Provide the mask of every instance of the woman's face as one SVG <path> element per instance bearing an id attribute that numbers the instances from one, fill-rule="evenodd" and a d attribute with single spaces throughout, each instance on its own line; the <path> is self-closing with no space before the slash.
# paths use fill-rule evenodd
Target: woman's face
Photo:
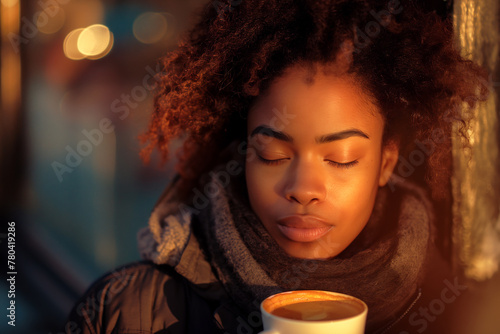
<path id="1" fill-rule="evenodd" d="M 365 226 L 371 214 L 379 185 L 385 185 L 397 161 L 398 151 L 395 145 L 382 148 L 384 121 L 378 110 L 354 79 L 347 77 L 326 76 L 320 67 L 312 81 L 307 79 L 307 71 L 300 67 L 296 66 L 289 69 L 283 77 L 275 80 L 266 93 L 258 98 L 249 113 L 248 124 L 249 141 L 246 162 L 246 179 L 251 207 L 260 219 L 269 233 L 286 252 L 293 257 L 315 259 L 331 258 L 339 254 L 352 242 Z"/>

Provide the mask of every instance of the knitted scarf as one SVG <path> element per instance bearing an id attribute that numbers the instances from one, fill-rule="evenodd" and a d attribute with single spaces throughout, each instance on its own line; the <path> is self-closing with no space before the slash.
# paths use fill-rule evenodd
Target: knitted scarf
<path id="1" fill-rule="evenodd" d="M 235 179 L 225 186 L 213 178 L 208 184 L 211 190 L 210 204 L 190 219 L 183 218 L 164 217 L 161 227 L 150 223 L 150 230 L 139 237 L 143 245 L 143 256 L 156 262 L 175 264 L 185 246 L 189 237 L 188 231 L 194 231 L 214 271 L 228 294 L 239 307 L 246 312 L 251 312 L 264 299 L 270 295 L 287 290 L 312 289 L 335 291 L 355 296 L 365 301 L 369 308 L 367 327 L 368 333 L 396 318 L 414 296 L 421 279 L 431 238 L 432 210 L 421 189 L 393 176 L 388 186 L 379 189 L 372 214 L 365 228 L 347 249 L 332 259 L 324 260 L 311 260 L 295 258 L 286 254 L 268 233 L 249 205 L 244 188 Z M 154 238 L 155 246 L 150 247 Z"/>

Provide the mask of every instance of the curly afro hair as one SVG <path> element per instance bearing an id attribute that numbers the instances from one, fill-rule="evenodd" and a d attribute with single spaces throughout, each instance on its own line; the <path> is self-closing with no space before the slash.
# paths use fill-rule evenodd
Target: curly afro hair
<path id="1" fill-rule="evenodd" d="M 141 138 L 145 146 L 142 153 L 146 162 L 154 149 L 158 148 L 164 160 L 168 157 L 171 140 L 180 137 L 185 138 L 179 157 L 178 170 L 182 180 L 191 185 L 217 163 L 218 155 L 232 142 L 246 137 L 246 114 L 257 97 L 289 67 L 295 64 L 334 64 L 341 52 L 348 55 L 348 72 L 356 76 L 376 101 L 385 120 L 384 141 L 398 140 L 402 157 L 408 159 L 419 143 L 432 143 L 432 153 L 426 159 L 426 182 L 434 197 L 439 198 L 449 182 L 451 166 L 451 129 L 454 124 L 461 124 L 461 134 L 465 138 L 468 118 L 463 116 L 461 109 L 464 101 L 471 108 L 487 95 L 484 70 L 472 62 L 463 58 L 456 46 L 451 20 L 443 20 L 436 13 L 420 10 L 415 1 L 333 0 L 228 0 L 211 2 L 204 8 L 199 22 L 180 44 L 178 49 L 162 59 L 164 73 L 156 96 L 153 115 L 148 130 Z"/>

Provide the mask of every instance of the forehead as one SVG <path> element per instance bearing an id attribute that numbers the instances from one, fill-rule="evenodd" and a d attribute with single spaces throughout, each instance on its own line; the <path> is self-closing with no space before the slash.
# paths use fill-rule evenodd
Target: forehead
<path id="1" fill-rule="evenodd" d="M 277 122 L 282 129 L 296 130 L 300 131 L 306 129 L 313 132 L 324 132 L 341 131 L 348 127 L 361 127 L 367 131 L 374 132 L 383 131 L 383 120 L 378 108 L 372 101 L 367 91 L 363 89 L 361 83 L 352 76 L 345 74 L 339 76 L 321 67 L 315 71 L 297 66 L 287 70 L 284 75 L 274 81 L 265 93 L 258 98 L 249 113 L 248 124 L 249 128 L 264 124 L 274 126 Z"/>

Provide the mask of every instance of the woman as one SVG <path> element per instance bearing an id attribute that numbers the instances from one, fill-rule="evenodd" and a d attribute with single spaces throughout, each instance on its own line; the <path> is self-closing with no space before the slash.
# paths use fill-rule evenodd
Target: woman
<path id="1" fill-rule="evenodd" d="M 449 181 L 448 153 L 452 125 L 466 122 L 458 108 L 464 100 L 471 106 L 485 98 L 484 74 L 478 66 L 461 58 L 453 43 L 452 23 L 442 21 L 433 13 L 423 13 L 410 1 L 244 1 L 208 4 L 199 23 L 177 50 L 164 58 L 164 73 L 149 131 L 144 135 L 146 159 L 155 147 L 167 158 L 172 139 L 184 136 L 184 145 L 179 153 L 178 176 L 161 197 L 146 228 L 139 233 L 139 247 L 144 261 L 121 268 L 97 281 L 75 307 L 66 326 L 66 332 L 105 333 L 257 333 L 262 329 L 258 305 L 265 297 L 284 290 L 313 289 L 336 291 L 357 296 L 369 305 L 367 333 L 395 333 L 427 330 L 432 320 L 414 311 L 434 297 L 425 290 L 430 260 L 434 258 L 435 219 L 426 191 L 441 199 Z M 426 157 L 427 176 L 423 185 L 410 182 L 400 167 L 403 160 L 416 168 L 424 163 L 415 157 Z M 426 156 L 414 153 L 424 145 Z"/>

